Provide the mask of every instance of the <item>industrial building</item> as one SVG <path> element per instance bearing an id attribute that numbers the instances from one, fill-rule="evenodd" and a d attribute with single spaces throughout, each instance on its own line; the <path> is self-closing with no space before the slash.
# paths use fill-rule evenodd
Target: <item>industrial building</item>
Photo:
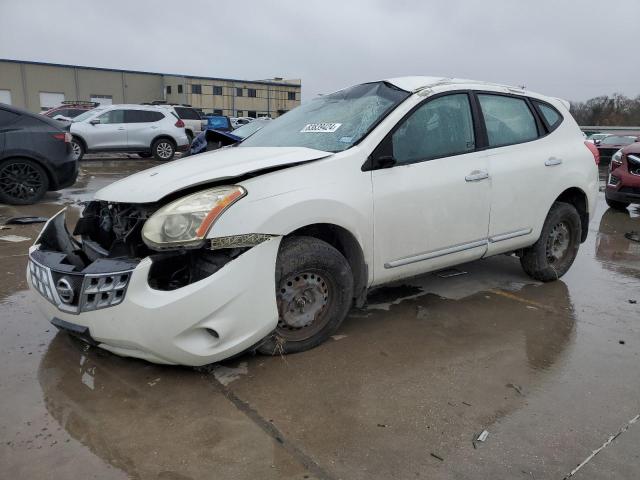
<path id="1" fill-rule="evenodd" d="M 256 117 L 263 116 L 276 117 L 299 105 L 301 98 L 301 81 L 278 78 L 256 81 L 122 70 L 35 62 L 0 59 L 0 103 L 6 103 L 36 112 L 44 111 L 66 100 L 96 101 L 102 104 L 141 103 L 164 100 L 170 103 L 189 104 L 207 114 Z"/>

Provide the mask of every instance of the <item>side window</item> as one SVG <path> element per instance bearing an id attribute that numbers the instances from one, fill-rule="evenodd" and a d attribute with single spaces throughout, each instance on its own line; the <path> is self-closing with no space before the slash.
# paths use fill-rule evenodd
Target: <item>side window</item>
<path id="1" fill-rule="evenodd" d="M 101 124 L 115 124 L 124 123 L 124 110 L 113 110 L 106 112 L 98 117 L 97 117 L 100 121 Z"/>
<path id="2" fill-rule="evenodd" d="M 393 156 L 397 163 L 403 164 L 469 152 L 475 150 L 475 140 L 471 110 L 467 94 L 453 94 L 434 99 L 424 104 L 414 111 L 392 135 Z"/>
<path id="3" fill-rule="evenodd" d="M 487 131 L 489 146 L 496 147 L 525 142 L 533 140 L 539 137 L 535 119 L 525 100 L 520 98 L 489 94 L 480 94 L 478 95 Z"/>
<path id="4" fill-rule="evenodd" d="M 125 123 L 148 123 L 155 122 L 165 117 L 163 114 L 159 112 L 142 110 L 125 110 Z"/>
<path id="5" fill-rule="evenodd" d="M 539 111 L 544 118 L 551 132 L 558 127 L 562 120 L 562 117 L 558 111 L 550 105 L 535 101 L 535 103 Z"/>
<path id="6" fill-rule="evenodd" d="M 181 119 L 192 120 L 200 120 L 201 118 L 199 114 L 195 109 L 189 108 L 179 107 L 175 107 L 175 110 L 178 115 Z"/>

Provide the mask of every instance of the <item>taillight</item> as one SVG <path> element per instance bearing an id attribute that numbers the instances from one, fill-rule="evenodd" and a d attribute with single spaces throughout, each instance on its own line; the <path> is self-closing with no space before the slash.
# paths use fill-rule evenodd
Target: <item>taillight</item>
<path id="1" fill-rule="evenodd" d="M 180 128 L 184 128 L 185 126 L 184 122 L 180 119 L 179 118 L 175 124 L 176 127 Z"/>
<path id="2" fill-rule="evenodd" d="M 592 142 L 586 141 L 584 143 L 591 152 L 593 155 L 596 165 L 599 165 L 600 161 L 600 154 L 598 149 Z"/>
<path id="3" fill-rule="evenodd" d="M 64 132 L 66 133 L 57 133 L 52 135 L 55 139 L 63 141 L 66 143 L 70 143 L 72 139 L 72 135 L 68 132 Z"/>

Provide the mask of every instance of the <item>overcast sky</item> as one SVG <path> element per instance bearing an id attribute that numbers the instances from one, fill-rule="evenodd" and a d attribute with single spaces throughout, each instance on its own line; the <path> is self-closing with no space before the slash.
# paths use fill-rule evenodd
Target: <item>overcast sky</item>
<path id="1" fill-rule="evenodd" d="M 367 0 L 315 1 L 287 0 L 274 1 L 242 0 L 221 2 L 209 0 L 0 0 L 0 58 L 71 64 L 122 69 L 246 79 L 262 79 L 278 76 L 303 79 L 303 100 L 360 82 L 407 75 L 428 75 L 470 78 L 521 86 L 574 101 L 616 92 L 635 97 L 640 94 L 640 0 L 493 0 L 471 1 Z"/>

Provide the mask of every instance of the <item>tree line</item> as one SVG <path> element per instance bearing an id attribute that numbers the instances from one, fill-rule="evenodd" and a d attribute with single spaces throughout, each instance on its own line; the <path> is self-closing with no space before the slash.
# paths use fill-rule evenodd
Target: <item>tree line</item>
<path id="1" fill-rule="evenodd" d="M 634 99 L 620 94 L 614 94 L 611 97 L 606 95 L 593 98 L 583 102 L 572 102 L 570 111 L 579 125 L 586 126 L 640 126 L 640 95 Z"/>

